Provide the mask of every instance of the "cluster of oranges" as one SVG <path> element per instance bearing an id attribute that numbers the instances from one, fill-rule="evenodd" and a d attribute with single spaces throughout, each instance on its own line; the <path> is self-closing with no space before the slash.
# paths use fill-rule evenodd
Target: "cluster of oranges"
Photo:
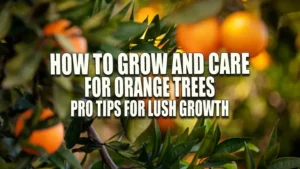
<path id="1" fill-rule="evenodd" d="M 228 15 L 222 23 L 217 17 L 212 17 L 196 23 L 186 24 L 181 24 L 177 26 L 176 39 L 178 45 L 186 52 L 196 52 L 201 53 L 207 58 L 210 53 L 215 52 L 219 52 L 222 47 L 228 52 L 244 53 L 249 53 L 251 59 L 255 57 L 265 50 L 267 46 L 268 42 L 268 32 L 264 22 L 250 13 L 245 11 L 239 11 Z"/>
<path id="2" fill-rule="evenodd" d="M 176 39 L 178 45 L 186 52 L 196 52 L 201 53 L 208 59 L 209 54 L 213 52 L 219 52 L 223 48 L 228 52 L 245 53 L 249 53 L 251 65 L 258 70 L 265 70 L 271 63 L 271 58 L 267 51 L 265 50 L 268 44 L 268 31 L 266 26 L 262 20 L 248 12 L 244 11 L 239 11 L 228 15 L 222 23 L 217 17 L 212 17 L 196 23 L 186 24 L 181 24 L 177 26 Z"/>

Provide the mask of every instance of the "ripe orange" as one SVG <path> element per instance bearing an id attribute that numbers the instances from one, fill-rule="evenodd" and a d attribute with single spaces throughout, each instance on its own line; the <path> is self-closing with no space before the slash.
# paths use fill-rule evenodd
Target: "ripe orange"
<path id="1" fill-rule="evenodd" d="M 57 124 L 48 128 L 36 130 L 32 131 L 31 135 L 29 136 L 28 141 L 29 142 L 33 145 L 38 146 L 44 148 L 47 153 L 50 154 L 56 152 L 63 142 L 64 138 L 64 127 L 62 123 L 61 122 Z M 33 111 L 32 109 L 29 109 L 19 116 L 16 123 L 15 130 L 15 136 L 19 136 L 24 127 L 24 121 L 29 119 L 32 115 Z M 44 109 L 43 109 L 41 114 L 39 118 L 40 122 L 54 115 L 53 111 L 47 108 L 46 108 Z M 40 153 L 39 152 L 28 147 L 23 146 L 22 149 L 29 154 L 36 155 L 40 155 Z"/>
<path id="2" fill-rule="evenodd" d="M 160 15 L 161 18 L 162 13 L 161 9 L 161 5 L 159 4 L 151 4 L 151 5 L 144 7 L 141 8 L 136 12 L 135 17 L 135 21 L 138 22 L 142 23 L 148 16 L 148 24 L 150 24 L 152 20 L 153 20 L 156 15 Z"/>
<path id="3" fill-rule="evenodd" d="M 182 50 L 188 53 L 202 53 L 205 57 L 207 59 L 210 53 L 214 52 L 218 52 L 220 48 L 220 25 L 218 19 L 214 17 L 212 17 L 196 23 L 186 24 L 181 24 L 177 26 L 176 35 L 176 41 L 178 46 L 182 48 Z"/>
<path id="4" fill-rule="evenodd" d="M 71 24 L 72 23 L 68 20 L 64 19 L 60 19 L 50 23 L 44 27 L 43 31 L 46 36 L 52 36 L 58 34 L 65 35 L 70 40 L 71 46 L 72 44 L 76 52 L 81 53 L 87 52 L 87 42 L 85 38 L 81 36 L 82 32 L 80 28 L 76 26 L 69 27 Z"/>
<path id="5" fill-rule="evenodd" d="M 249 13 L 249 12 L 240 11 L 229 15 L 224 21 L 221 27 L 221 39 L 223 47 L 227 50 L 227 52 L 249 53 L 251 58 L 256 56 L 265 49 L 268 43 L 268 32 L 267 28 L 262 20 Z"/>
<path id="6" fill-rule="evenodd" d="M 257 57 L 250 58 L 250 62 L 252 66 L 256 69 L 261 71 L 264 70 L 270 66 L 271 62 L 271 58 L 268 52 L 266 51 L 261 52 L 259 55 L 255 56 Z"/>
<path id="7" fill-rule="evenodd" d="M 174 132 L 177 126 L 177 125 L 174 120 L 173 118 L 165 118 L 161 117 L 157 119 L 157 122 L 160 128 L 161 133 L 166 134 L 168 131 L 169 128 L 171 132 Z"/>

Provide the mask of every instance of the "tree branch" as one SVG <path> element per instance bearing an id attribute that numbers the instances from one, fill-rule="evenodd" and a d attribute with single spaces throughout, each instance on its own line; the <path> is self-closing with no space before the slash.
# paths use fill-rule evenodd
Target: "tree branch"
<path id="1" fill-rule="evenodd" d="M 92 125 L 90 125 L 88 129 L 88 136 L 93 140 L 97 141 L 97 146 L 98 144 L 100 148 L 99 151 L 102 157 L 104 163 L 106 163 L 109 168 L 112 169 L 117 169 L 119 168 L 113 161 L 109 155 L 107 150 L 106 147 L 105 147 L 103 142 L 97 133 Z"/>

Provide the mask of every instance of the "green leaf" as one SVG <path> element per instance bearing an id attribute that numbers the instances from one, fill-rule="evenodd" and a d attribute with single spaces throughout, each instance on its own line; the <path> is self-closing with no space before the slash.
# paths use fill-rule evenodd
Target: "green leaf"
<path id="1" fill-rule="evenodd" d="M 118 141 L 113 141 L 109 143 L 110 146 L 117 150 L 124 151 L 128 150 L 130 146 L 131 145 L 127 143 L 123 143 Z"/>
<path id="2" fill-rule="evenodd" d="M 61 169 L 65 169 L 65 166 L 63 158 L 62 160 L 61 157 L 56 154 L 53 154 L 49 156 L 49 160 L 56 165 L 56 167 L 60 168 Z"/>
<path id="3" fill-rule="evenodd" d="M 273 128 L 272 132 L 270 136 L 270 141 L 269 142 L 268 149 L 269 149 L 275 146 L 277 141 L 277 127 L 279 120 L 278 120 Z"/>
<path id="4" fill-rule="evenodd" d="M 204 123 L 205 122 L 204 118 L 201 118 L 197 119 L 197 121 L 194 126 L 192 131 L 192 133 L 194 129 L 195 131 L 195 128 L 199 128 L 205 126 Z"/>
<path id="5" fill-rule="evenodd" d="M 71 149 L 77 142 L 80 137 L 82 123 L 82 119 L 80 118 L 73 118 L 73 119 L 69 125 L 66 131 L 65 138 L 67 148 Z"/>
<path id="6" fill-rule="evenodd" d="M 214 150 L 217 143 L 216 142 L 218 136 L 217 135 L 217 131 L 215 131 L 215 122 L 209 129 L 201 143 L 200 146 L 199 150 L 196 153 L 193 159 L 191 165 L 190 163 L 189 169 L 194 168 L 196 165 L 197 160 L 198 162 L 198 158 L 200 158 L 208 156 L 212 154 Z"/>
<path id="7" fill-rule="evenodd" d="M 176 10 L 169 15 L 165 18 L 165 22 L 169 24 L 192 23 L 195 22 L 217 15 L 218 13 L 221 9 L 223 5 L 223 0 L 195 0 L 190 3 Z"/>
<path id="8" fill-rule="evenodd" d="M 229 169 L 238 169 L 238 167 L 236 163 L 234 162 L 230 162 L 232 163 L 228 163 L 224 165 L 220 166 L 220 168 Z"/>
<path id="9" fill-rule="evenodd" d="M 37 50 L 34 46 L 36 45 L 35 43 L 31 44 L 22 43 L 20 44 L 15 45 L 15 49 L 17 52 L 17 56 L 14 57 L 10 60 L 8 62 L 5 66 L 6 72 L 6 77 L 1 85 L 5 88 L 7 88 L 18 85 L 21 85 L 28 81 L 31 81 L 35 73 L 39 66 L 39 63 L 41 59 L 42 55 L 41 51 Z"/>
<path id="10" fill-rule="evenodd" d="M 143 23 L 138 23 L 130 21 L 131 22 L 121 22 L 118 27 L 114 34 L 114 37 L 120 40 L 124 41 L 128 41 L 128 40 L 137 36 L 141 34 L 146 30 L 147 26 L 147 24 Z"/>
<path id="11" fill-rule="evenodd" d="M 70 150 L 69 150 L 63 146 L 61 146 L 57 152 L 57 156 L 58 155 L 62 158 L 66 160 L 71 166 L 73 166 L 74 169 L 82 169 L 80 162 L 78 161 L 76 157 L 72 154 Z"/>
<path id="12" fill-rule="evenodd" d="M 205 124 L 205 118 L 199 118 L 196 123 L 195 126 L 204 126 Z"/>
<path id="13" fill-rule="evenodd" d="M 255 145 L 251 143 L 247 143 L 249 150 L 253 151 L 257 153 L 260 151 L 258 147 Z M 241 152 L 245 151 L 245 147 L 243 147 L 237 151 L 235 152 Z"/>
<path id="14" fill-rule="evenodd" d="M 211 121 L 209 120 L 204 120 L 204 124 L 206 127 L 206 133 L 211 129 L 212 125 Z"/>
<path id="15" fill-rule="evenodd" d="M 162 53 L 164 52 L 160 49 L 151 44 L 145 42 L 141 42 L 139 43 L 135 46 L 131 48 L 131 52 L 140 53 Z"/>
<path id="16" fill-rule="evenodd" d="M 13 107 L 13 109 L 18 111 L 19 110 L 24 110 L 32 108 L 33 106 L 27 99 L 23 97 L 19 97 L 16 102 L 16 103 Z"/>
<path id="17" fill-rule="evenodd" d="M 92 164 L 92 165 L 91 169 L 103 169 L 103 162 L 100 160 L 96 162 Z"/>
<path id="18" fill-rule="evenodd" d="M 217 162 L 213 163 L 203 163 L 198 165 L 201 166 L 205 168 L 215 168 L 230 169 L 238 169 L 236 162 L 232 162 L 228 163 L 224 162 Z"/>
<path id="19" fill-rule="evenodd" d="M 254 159 L 251 152 L 250 151 L 247 144 L 246 143 L 245 141 L 244 143 L 245 148 L 246 152 L 245 150 L 246 162 L 246 169 L 255 169 L 255 166 Z"/>
<path id="20" fill-rule="evenodd" d="M 264 155 L 266 165 L 267 165 L 274 161 L 277 157 L 279 153 L 280 148 L 280 144 L 277 144 L 273 147 L 272 147 L 265 152 Z"/>
<path id="21" fill-rule="evenodd" d="M 278 144 L 274 145 L 276 146 L 269 148 L 271 149 L 267 149 L 261 157 L 259 162 L 258 164 L 258 168 L 261 169 L 267 169 L 267 165 L 274 161 L 277 157 L 279 153 L 280 145 Z"/>
<path id="22" fill-rule="evenodd" d="M 172 166 L 170 169 L 180 169 L 180 163 L 178 159 Z"/>
<path id="23" fill-rule="evenodd" d="M 154 25 L 149 28 L 148 29 L 145 35 L 145 39 L 153 39 L 153 42 L 156 40 L 154 39 L 160 35 L 160 22 L 159 15 L 156 15 L 153 19 L 150 25 Z"/>
<path id="24" fill-rule="evenodd" d="M 194 145 L 195 143 L 195 141 L 187 141 L 189 142 L 185 142 L 177 145 L 173 147 L 172 152 L 172 157 L 174 160 L 183 158 L 185 156 L 188 154 Z"/>
<path id="25" fill-rule="evenodd" d="M 84 0 L 86 1 L 77 1 L 76 5 L 75 5 L 67 10 L 61 11 L 60 13 L 60 17 L 63 18 L 67 18 L 73 21 L 73 22 L 80 23 L 85 19 L 87 18 L 87 15 L 91 15 L 94 5 L 93 1 L 88 1 Z"/>
<path id="26" fill-rule="evenodd" d="M 142 146 L 141 151 L 139 155 L 138 160 L 144 162 L 148 161 L 149 156 L 148 155 L 147 150 L 146 152 L 146 147 L 144 146 Z"/>
<path id="27" fill-rule="evenodd" d="M 92 14 L 93 15 L 99 12 L 101 9 L 102 0 L 95 0 L 95 1 Z"/>
<path id="28" fill-rule="evenodd" d="M 199 151 L 197 153 L 197 157 L 199 158 L 206 157 L 212 154 L 213 153 L 217 143 L 218 133 L 217 129 L 216 131 L 214 125 L 214 123 L 208 132 L 205 136 L 201 143 L 201 145 Z"/>
<path id="29" fill-rule="evenodd" d="M 91 126 L 95 119 L 93 118 L 91 119 L 86 119 L 82 121 L 81 132 L 82 134 L 82 132 L 86 132 L 90 126 Z"/>
<path id="30" fill-rule="evenodd" d="M 268 167 L 268 169 L 291 169 L 295 168 L 300 167 L 300 158 L 294 157 L 282 157 L 284 158 L 280 158 L 271 163 Z"/>
<path id="31" fill-rule="evenodd" d="M 85 145 L 78 148 L 76 148 L 72 149 L 72 151 L 73 153 L 78 152 L 90 153 L 95 150 L 99 149 L 96 145 L 88 144 L 90 145 Z"/>
<path id="32" fill-rule="evenodd" d="M 62 121 L 57 118 L 58 117 L 52 116 L 54 117 L 50 117 L 42 121 L 39 121 L 39 123 L 35 125 L 34 126 L 35 130 L 40 130 L 48 128 L 53 126 L 56 125 Z"/>
<path id="33" fill-rule="evenodd" d="M 125 52 L 120 49 L 112 45 L 106 44 L 102 44 L 101 47 L 102 50 L 108 53 L 111 53 L 115 60 L 118 60 L 118 57 L 120 53 L 124 53 Z"/>
<path id="34" fill-rule="evenodd" d="M 129 141 L 133 142 L 148 128 L 152 121 L 152 119 L 148 118 L 142 118 L 144 119 L 136 118 L 129 118 L 127 122 L 125 133 L 126 137 L 130 140 Z"/>
<path id="35" fill-rule="evenodd" d="M 157 46 L 159 46 L 166 43 L 167 42 L 173 37 L 174 37 L 175 33 L 175 27 L 173 26 L 171 26 L 167 31 L 165 34 L 165 35 L 161 40 Z M 203 120 L 204 122 L 204 118 L 201 118 L 201 120 Z M 196 120 L 199 121 L 200 119 Z"/>
<path id="36" fill-rule="evenodd" d="M 124 18 L 128 13 L 132 4 L 132 1 L 129 1 L 120 11 L 113 16 L 112 15 L 112 19 L 119 17 Z"/>
<path id="37" fill-rule="evenodd" d="M 161 163 L 161 162 L 166 154 L 166 149 L 167 151 L 168 146 L 170 146 L 171 142 L 171 133 L 169 128 L 165 137 L 162 149 L 158 160 L 158 164 Z"/>
<path id="38" fill-rule="evenodd" d="M 241 160 L 241 158 L 233 155 L 229 153 L 223 152 L 218 152 L 220 153 L 216 153 L 210 156 L 208 160 L 210 162 L 228 162 Z"/>
<path id="39" fill-rule="evenodd" d="M 0 12 L 0 17 L 2 21 L 2 23 L 0 25 L 0 40 L 2 40 L 6 35 L 9 31 L 11 26 L 11 15 L 9 9 L 10 9 L 9 5 L 5 5 Z"/>
<path id="40" fill-rule="evenodd" d="M 265 162 L 265 158 L 264 155 L 262 155 L 259 161 L 258 166 L 257 168 L 260 169 L 267 169 L 267 166 Z"/>
<path id="41" fill-rule="evenodd" d="M 88 145 L 97 146 L 95 144 L 90 138 L 86 137 L 81 137 L 77 140 L 77 144 L 84 145 Z"/>
<path id="42" fill-rule="evenodd" d="M 78 7 L 78 6 L 83 4 L 82 2 L 71 0 L 73 1 L 64 1 L 56 4 L 57 6 L 57 10 L 61 12 L 64 11 L 74 8 Z"/>
<path id="43" fill-rule="evenodd" d="M 237 151 L 243 147 L 244 146 L 244 142 L 247 142 L 253 139 L 251 138 L 231 138 L 229 139 L 228 139 L 220 143 L 216 146 L 215 152 L 225 152 L 232 153 Z"/>
<path id="44" fill-rule="evenodd" d="M 108 14 L 108 11 L 107 10 L 103 10 L 99 12 L 100 13 L 95 14 L 91 17 L 89 19 L 85 20 L 82 26 L 82 28 L 84 31 L 88 31 L 98 27 L 99 26 L 104 22 L 106 21 L 103 21 Z"/>
<path id="45" fill-rule="evenodd" d="M 56 82 L 56 83 L 53 84 L 52 93 L 53 91 L 53 105 L 55 109 L 58 113 L 58 115 L 60 119 L 64 119 L 69 116 L 70 116 L 69 111 L 70 113 L 70 106 L 69 106 L 72 99 L 72 93 L 64 88 L 62 85 Z"/>
<path id="46" fill-rule="evenodd" d="M 174 138 L 173 144 L 174 142 L 174 145 L 180 144 L 186 142 L 188 140 L 189 128 L 186 128 L 185 131 L 177 136 L 175 140 Z"/>
<path id="47" fill-rule="evenodd" d="M 205 134 L 205 129 L 206 127 L 205 126 L 197 127 L 198 126 L 194 127 L 192 131 L 188 137 L 189 142 L 190 141 L 193 140 L 197 140 L 197 142 L 203 141 L 201 140 L 204 138 Z"/>
<path id="48" fill-rule="evenodd" d="M 109 14 L 106 18 L 106 22 L 107 20 L 108 22 L 111 17 L 114 9 L 117 2 L 117 1 L 114 0 L 114 1 L 109 0 L 111 2 L 109 2 L 107 7 L 105 9 L 109 10 L 108 11 L 108 15 Z M 106 0 L 107 3 L 108 0 L 107 0 Z"/>
<path id="49" fill-rule="evenodd" d="M 188 162 L 184 160 L 180 160 L 180 164 L 182 167 L 183 168 L 187 168 L 189 166 L 189 162 Z"/>
<path id="50" fill-rule="evenodd" d="M 221 133 L 219 125 L 218 124 L 215 130 L 216 138 L 216 144 L 218 144 L 220 140 L 221 136 Z"/>
<path id="51" fill-rule="evenodd" d="M 162 168 L 167 168 L 172 165 L 174 164 L 174 160 L 173 155 L 172 157 L 173 149 L 173 145 L 172 143 L 167 147 L 166 151 L 165 155 L 166 154 L 162 162 Z M 176 162 L 178 160 L 176 159 L 175 159 Z"/>
<path id="52" fill-rule="evenodd" d="M 160 128 L 156 120 L 154 120 L 154 138 L 153 136 L 154 142 L 153 147 L 152 154 L 151 158 L 153 159 L 158 156 L 159 150 L 160 150 L 161 142 L 161 133 Z"/>

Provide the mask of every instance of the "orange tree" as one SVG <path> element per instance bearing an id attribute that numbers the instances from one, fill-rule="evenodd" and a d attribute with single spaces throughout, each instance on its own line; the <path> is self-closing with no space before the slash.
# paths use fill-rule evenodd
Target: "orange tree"
<path id="1" fill-rule="evenodd" d="M 168 168 L 181 169 L 222 168 L 233 169 L 238 168 L 237 163 L 244 162 L 243 168 L 252 169 L 256 168 L 269 169 L 284 169 L 300 167 L 300 159 L 295 157 L 282 157 L 277 159 L 279 148 L 279 144 L 277 140 L 277 123 L 270 133 L 269 142 L 265 149 L 260 155 L 258 160 L 254 160 L 256 147 L 251 142 L 252 138 L 231 138 L 220 141 L 221 131 L 218 125 L 202 118 L 198 120 L 194 127 L 176 135 L 168 131 L 162 135 L 159 124 L 151 119 L 120 118 L 123 130 L 115 136 L 122 138 L 117 141 L 103 141 L 93 127 L 94 118 L 70 118 L 69 113 L 70 99 L 88 99 L 95 100 L 99 98 L 84 98 L 83 77 L 74 76 L 64 77 L 51 77 L 49 71 L 49 52 L 110 52 L 116 57 L 120 52 L 168 52 L 170 56 L 182 46 L 193 51 L 217 52 L 221 46 L 235 51 L 234 47 L 240 47 L 237 51 L 254 48 L 258 46 L 253 53 L 264 52 L 266 45 L 266 37 L 264 28 L 251 29 L 245 23 L 247 29 L 237 31 L 242 35 L 234 34 L 234 25 L 227 27 L 218 35 L 217 21 L 212 26 L 214 35 L 209 36 L 210 26 L 204 28 L 208 35 L 202 32 L 200 23 L 199 34 L 193 30 L 197 36 L 190 35 L 192 41 L 181 42 L 176 41 L 176 28 L 182 35 L 178 38 L 183 39 L 185 31 L 190 31 L 184 26 L 200 22 L 212 17 L 222 19 L 239 10 L 249 10 L 238 0 L 208 0 L 182 1 L 170 0 L 169 3 L 174 3 L 175 11 L 163 18 L 156 15 L 150 22 L 146 17 L 143 23 L 134 22 L 134 4 L 130 1 L 119 10 L 115 10 L 118 1 L 110 0 L 2 0 L 0 4 L 0 17 L 2 22 L 0 26 L 0 68 L 1 72 L 0 109 L 0 160 L 1 168 L 7 169 L 20 168 L 76 168 L 80 169 L 86 162 L 88 155 L 94 152 L 99 152 L 99 160 L 95 163 L 91 164 L 91 168 L 157 168 L 161 169 Z M 266 0 L 260 6 L 265 13 L 262 18 L 266 20 L 273 39 L 269 51 L 278 61 L 289 62 L 295 54 L 295 49 L 286 45 L 293 36 L 293 31 L 288 27 L 281 28 L 280 17 L 287 13 L 296 11 L 297 1 L 293 6 L 293 1 L 286 1 L 292 10 L 280 9 L 280 0 L 273 3 Z M 85 153 L 83 160 L 79 161 L 73 154 L 77 152 Z M 154 45 L 156 38 L 164 34 L 158 45 Z M 183 159 L 193 153 L 193 158 L 188 162 Z M 249 44 L 246 38 L 254 38 L 255 44 Z M 277 31 L 286 32 L 282 37 Z M 286 58 L 277 57 L 284 53 Z M 189 42 L 193 46 L 184 46 Z M 210 49 L 201 49 L 207 45 Z M 259 26 L 261 22 L 253 22 Z M 199 35 L 202 40 L 195 39 Z M 81 133 L 88 133 L 82 137 Z M 155 47 L 164 44 L 161 48 Z M 201 45 L 198 49 L 197 42 Z M 234 35 L 228 35 L 228 31 Z M 94 76 L 91 71 L 90 76 Z"/>

